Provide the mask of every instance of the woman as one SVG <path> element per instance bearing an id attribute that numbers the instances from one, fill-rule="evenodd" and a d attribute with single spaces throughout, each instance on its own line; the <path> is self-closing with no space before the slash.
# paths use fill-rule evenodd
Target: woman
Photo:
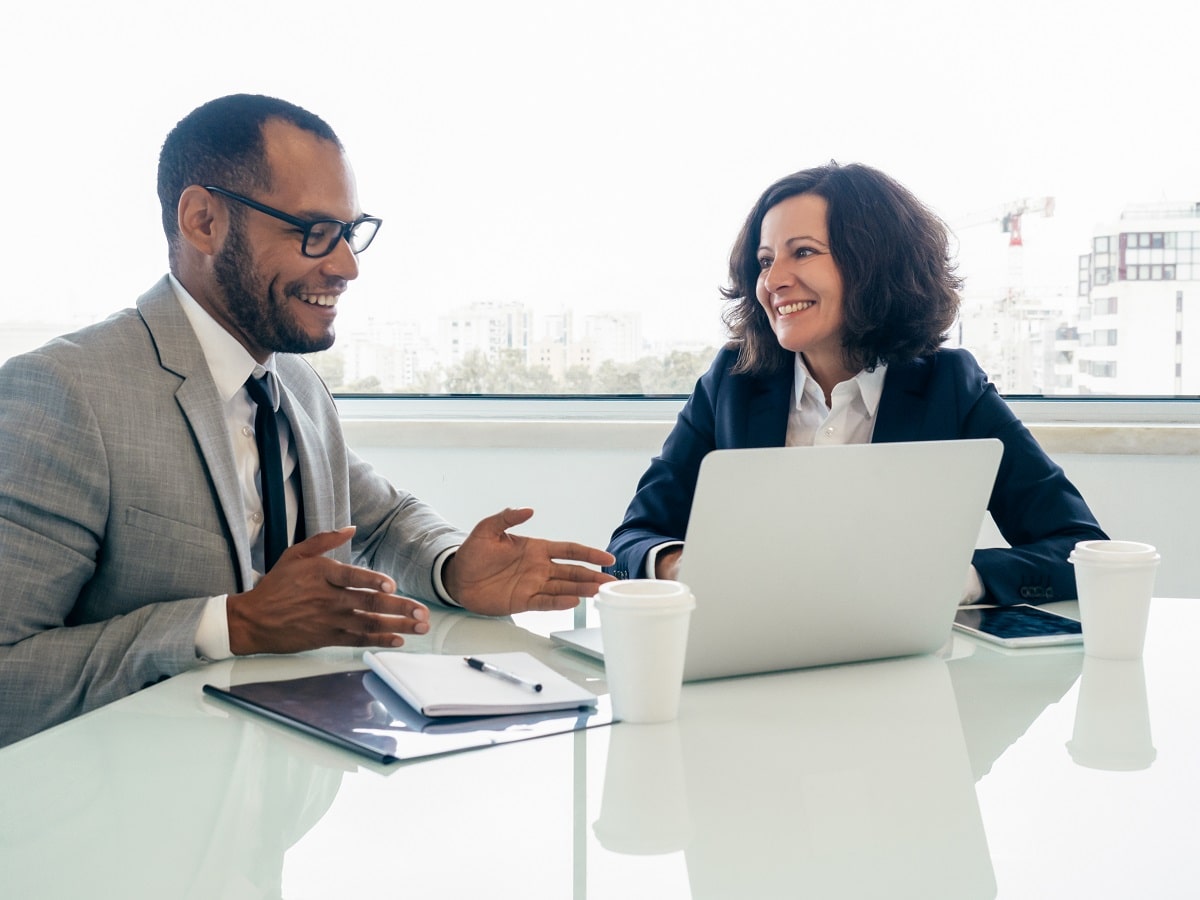
<path id="1" fill-rule="evenodd" d="M 949 261 L 946 226 L 900 184 L 867 166 L 830 164 L 786 176 L 768 188 L 752 209 L 731 252 L 725 319 L 733 338 L 698 382 L 659 455 L 642 478 L 624 519 L 609 543 L 618 577 L 676 577 L 700 462 L 713 449 L 997 437 L 1004 443 L 1003 457 L 988 509 L 1010 548 L 975 550 L 962 602 L 1019 603 L 1075 598 L 1074 574 L 1067 558 L 1076 541 L 1106 537 L 1078 492 L 1001 399 L 969 352 L 939 348 L 958 313 L 960 283 Z"/>

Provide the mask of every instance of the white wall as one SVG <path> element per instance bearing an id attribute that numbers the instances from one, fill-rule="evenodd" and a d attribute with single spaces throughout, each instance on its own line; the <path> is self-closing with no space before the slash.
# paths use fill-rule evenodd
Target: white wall
<path id="1" fill-rule="evenodd" d="M 532 506 L 537 514 L 522 532 L 550 538 L 575 540 L 603 547 L 622 516 L 637 481 L 668 430 L 669 423 L 623 422 L 559 423 L 560 428 L 548 428 L 546 423 L 416 422 L 348 420 L 346 424 L 348 442 L 395 483 L 434 505 L 445 517 L 464 527 L 505 506 Z M 1157 595 L 1200 597 L 1200 454 L 1052 453 L 1083 494 L 1111 537 L 1149 542 L 1157 546 L 1163 558 L 1156 586 Z"/>

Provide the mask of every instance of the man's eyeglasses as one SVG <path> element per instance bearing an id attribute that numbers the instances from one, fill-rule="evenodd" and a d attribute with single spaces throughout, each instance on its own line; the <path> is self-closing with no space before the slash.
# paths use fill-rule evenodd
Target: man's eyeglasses
<path id="1" fill-rule="evenodd" d="M 334 219 L 303 220 L 244 196 L 214 185 L 206 185 L 204 189 L 228 198 L 301 229 L 303 234 L 301 250 L 306 257 L 321 258 L 333 252 L 340 240 L 345 239 L 354 254 L 360 254 L 370 245 L 382 223 L 381 219 L 368 216 L 361 217 L 352 223 Z"/>

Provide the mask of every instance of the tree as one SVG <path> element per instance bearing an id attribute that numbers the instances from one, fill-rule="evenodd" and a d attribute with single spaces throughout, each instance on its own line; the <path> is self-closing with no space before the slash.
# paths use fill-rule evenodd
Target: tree
<path id="1" fill-rule="evenodd" d="M 382 393 L 382 385 L 380 379 L 374 375 L 370 375 L 344 385 L 339 390 L 344 393 Z"/>
<path id="2" fill-rule="evenodd" d="M 476 349 L 470 351 L 457 363 L 448 369 L 444 380 L 445 390 L 450 393 L 489 393 L 485 385 L 488 378 L 489 363 L 482 351 Z"/>
<path id="3" fill-rule="evenodd" d="M 587 394 L 593 392 L 593 381 L 592 374 L 587 366 L 580 364 L 570 366 L 565 372 L 561 384 L 561 392 L 573 394 Z"/>
<path id="4" fill-rule="evenodd" d="M 331 391 L 339 391 L 344 390 L 343 383 L 345 366 L 343 353 L 336 349 L 333 349 L 305 355 L 305 359 L 309 362 Z"/>
<path id="5" fill-rule="evenodd" d="M 662 362 L 658 378 L 653 386 L 647 386 L 647 393 L 680 394 L 690 394 L 698 378 L 708 369 L 716 352 L 714 348 L 706 347 L 702 350 L 690 352 L 679 350 L 671 351 Z"/>
<path id="6" fill-rule="evenodd" d="M 495 360 L 491 360 L 480 350 L 471 350 L 459 363 L 446 370 L 445 389 L 452 393 L 518 394 L 547 394 L 557 392 L 557 387 L 549 369 L 544 366 L 527 366 L 524 352 L 516 349 L 500 350 Z"/>
<path id="7" fill-rule="evenodd" d="M 610 360 L 604 360 L 595 372 L 593 384 L 593 392 L 603 394 L 638 394 L 643 393 L 641 378 L 634 365 L 628 364 L 617 364 Z"/>

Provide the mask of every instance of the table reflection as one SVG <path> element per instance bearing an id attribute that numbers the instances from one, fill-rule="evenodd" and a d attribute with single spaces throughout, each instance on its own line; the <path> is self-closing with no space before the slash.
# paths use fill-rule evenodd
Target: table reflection
<path id="1" fill-rule="evenodd" d="M 1083 665 L 1083 651 L 1080 645 L 1046 648 L 1010 649 L 955 635 L 950 645 L 947 664 L 973 774 L 976 782 L 988 773 L 996 760 L 1022 736 L 1047 707 L 1060 701 L 1080 677 Z"/>
<path id="2" fill-rule="evenodd" d="M 692 837 L 693 829 L 682 757 L 682 739 L 678 721 L 655 724 L 622 725 L 611 729 L 605 765 L 604 784 L 599 817 L 592 827 L 603 848 L 614 852 L 639 855 L 657 855 L 685 849 Z"/>
<path id="3" fill-rule="evenodd" d="M 0 776 L 0 797 L 4 797 L 4 815 L 0 825 L 0 864 L 6 897 L 86 897 L 101 889 L 108 895 L 132 898 L 280 897 L 284 853 L 325 814 L 337 794 L 344 774 L 354 768 L 343 753 L 301 736 L 265 727 L 241 714 L 206 714 L 172 694 L 166 708 L 150 692 L 137 700 L 70 723 L 71 743 L 54 730 L 9 748 Z M 34 793 L 24 787 L 31 781 L 42 786 Z"/>
<path id="4" fill-rule="evenodd" d="M 1073 734 L 1066 747 L 1076 764 L 1090 768 L 1115 771 L 1129 771 L 1145 769 L 1153 763 L 1156 753 L 1152 740 L 1144 668 L 1141 660 L 1110 660 L 1084 656 Z"/>
<path id="5" fill-rule="evenodd" d="M 895 898 L 994 898 L 996 888 L 954 697 L 945 661 L 928 656 L 767 676 L 750 692 L 741 678 L 692 685 L 684 695 L 680 718 L 669 727 L 617 725 L 611 739 L 600 815 L 593 827 L 603 846 L 620 852 L 645 853 L 684 849 L 693 898 L 775 897 L 786 884 L 789 896 L 885 896 Z M 630 756 L 653 750 L 647 769 L 631 764 Z M 682 791 L 669 776 L 676 765 L 682 773 Z M 763 815 L 771 822 L 764 840 Z"/>

